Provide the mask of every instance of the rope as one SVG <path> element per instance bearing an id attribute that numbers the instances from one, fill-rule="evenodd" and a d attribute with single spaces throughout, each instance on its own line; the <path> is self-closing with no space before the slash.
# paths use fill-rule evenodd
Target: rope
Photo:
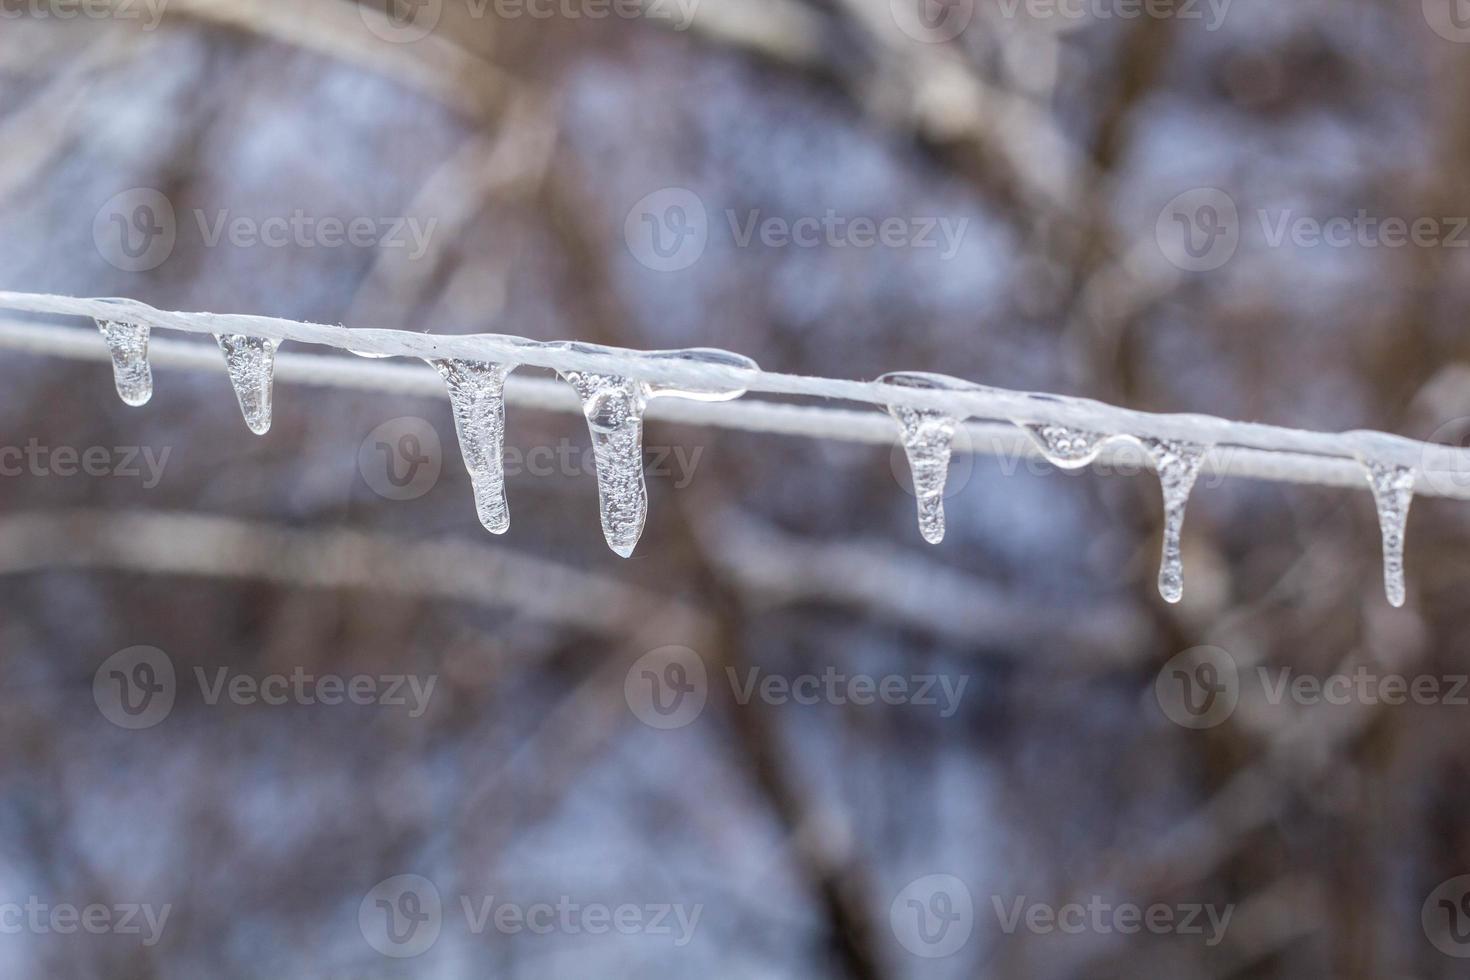
<path id="1" fill-rule="evenodd" d="M 0 308 L 130 322 L 199 334 L 245 334 L 372 354 L 420 359 L 455 358 L 623 376 L 683 389 L 741 388 L 754 393 L 802 396 L 939 411 L 956 418 L 974 420 L 960 427 L 955 450 L 1033 460 L 1043 455 L 1012 420 L 1210 446 L 1202 472 L 1283 482 L 1368 489 L 1363 462 L 1403 466 L 1413 472 L 1417 494 L 1470 500 L 1470 479 L 1445 479 L 1446 474 L 1470 474 L 1470 451 L 1369 431 L 1325 433 L 1190 414 L 1145 413 L 1074 397 L 996 389 L 938 390 L 770 372 L 715 364 L 644 357 L 643 352 L 618 349 L 575 350 L 504 335 L 434 335 L 395 330 L 349 328 L 250 315 L 166 312 L 131 299 L 92 299 L 0 291 Z M 649 419 L 762 432 L 892 445 L 900 430 L 886 413 L 750 399 L 725 403 L 661 398 L 649 404 Z M 276 377 L 308 384 L 444 397 L 444 387 L 435 373 L 418 366 L 283 352 L 276 359 Z M 104 361 L 110 356 L 97 332 L 8 320 L 0 322 L 0 347 Z M 579 411 L 579 404 L 570 387 L 548 379 L 512 376 L 505 391 L 509 403 L 557 411 Z M 222 362 L 214 347 L 154 338 L 150 343 L 150 359 L 155 365 L 218 369 Z M 1110 442 L 1098 461 L 1149 469 L 1152 465 L 1142 450 L 1123 442 Z"/>

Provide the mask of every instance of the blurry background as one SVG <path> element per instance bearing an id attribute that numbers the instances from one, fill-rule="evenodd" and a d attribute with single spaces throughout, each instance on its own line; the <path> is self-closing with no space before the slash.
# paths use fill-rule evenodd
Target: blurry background
<path id="1" fill-rule="evenodd" d="M 509 409 L 511 532 L 495 539 L 478 525 L 446 401 L 278 384 L 271 433 L 248 433 L 223 373 L 157 369 L 149 406 L 121 405 L 106 366 L 5 352 L 0 358 L 0 445 L 31 452 L 0 479 L 0 973 L 52 977 L 1455 977 L 1468 952 L 1467 706 L 1276 698 L 1261 676 L 1463 676 L 1470 509 L 1422 499 L 1410 519 L 1407 607 L 1384 603 L 1377 528 L 1368 494 L 1202 478 L 1185 525 L 1185 601 L 1167 608 L 1154 590 L 1160 528 L 1158 481 L 955 457 L 945 543 L 920 541 L 900 453 L 839 443 L 650 424 L 650 522 L 631 561 L 603 544 L 582 418 Z M 774 370 L 864 379 L 897 369 L 1334 431 L 1366 426 L 1451 443 L 1470 430 L 1470 342 L 1462 324 L 1470 200 L 1470 17 L 1454 1 L 814 0 L 438 0 L 359 7 L 344 0 L 0 2 L 0 287 L 440 333 L 491 331 L 646 348 L 729 347 Z M 1190 729 L 1164 711 L 1170 661 L 1202 644 L 1224 651 L 1239 702 Z M 405 445 L 440 471 L 403 493 L 384 470 Z M 369 704 L 327 704 L 300 693 L 361 676 Z M 906 684 L 898 703 L 855 704 L 853 678 Z M 105 475 L 64 475 L 63 452 L 99 448 Z M 1165 908 L 1175 926 L 1127 929 L 1127 905 Z M 168 696 L 131 715 L 117 698 L 133 680 Z M 1077 930 L 1045 927 L 1069 902 L 1101 910 Z M 780 693 L 804 677 L 837 678 L 806 704 Z M 303 684 L 274 705 L 249 692 L 296 678 Z"/>

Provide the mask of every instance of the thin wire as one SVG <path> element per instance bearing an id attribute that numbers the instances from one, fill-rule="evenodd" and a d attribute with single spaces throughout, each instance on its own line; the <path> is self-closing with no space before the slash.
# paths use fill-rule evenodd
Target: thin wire
<path id="1" fill-rule="evenodd" d="M 1194 415 L 1168 415 L 1138 412 L 1084 399 L 999 389 L 929 390 L 855 381 L 784 374 L 680 360 L 646 358 L 640 351 L 542 344 L 521 338 L 489 334 L 449 336 L 376 329 L 354 329 L 257 316 L 161 311 L 129 299 L 90 299 L 0 291 L 0 308 L 133 322 L 193 333 L 237 333 L 327 346 L 366 354 L 424 359 L 455 358 L 620 375 L 685 389 L 743 388 L 749 391 L 931 409 L 972 421 L 961 427 L 955 450 L 1026 459 L 1041 458 L 1038 448 L 1011 421 L 1064 425 L 1090 431 L 1193 443 L 1211 447 L 1203 472 L 1286 482 L 1367 489 L 1361 460 L 1404 466 L 1414 472 L 1418 494 L 1470 499 L 1470 480 L 1435 479 L 1446 474 L 1470 474 L 1470 451 L 1420 442 L 1378 432 L 1322 433 Z M 764 432 L 892 445 L 897 436 L 897 426 L 883 413 L 753 400 L 725 402 L 661 399 L 650 403 L 649 418 Z M 285 353 L 277 356 L 277 377 L 310 384 L 421 395 L 445 394 L 434 373 L 404 365 Z M 95 332 L 4 320 L 0 344 L 41 353 L 106 360 L 108 354 Z M 569 388 L 549 380 L 512 376 L 506 398 L 514 404 L 560 411 L 577 411 L 578 403 Z M 199 345 L 154 339 L 150 344 L 150 359 L 160 365 L 198 368 L 221 364 L 217 351 Z M 1133 468 L 1152 468 L 1145 453 L 1125 442 L 1111 442 L 1098 461 Z"/>

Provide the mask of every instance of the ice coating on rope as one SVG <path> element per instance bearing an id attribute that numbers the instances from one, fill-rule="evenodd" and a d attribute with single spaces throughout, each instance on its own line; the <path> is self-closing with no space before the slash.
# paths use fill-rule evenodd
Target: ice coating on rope
<path id="1" fill-rule="evenodd" d="M 130 406 L 142 406 L 150 400 L 153 391 L 151 370 L 148 358 L 149 328 L 147 324 L 97 318 L 96 323 L 111 354 L 116 390 L 123 401 Z"/>
<path id="2" fill-rule="evenodd" d="M 1385 591 L 1388 601 L 1395 607 L 1401 607 L 1405 603 L 1404 556 L 1407 516 L 1412 502 L 1415 478 L 1412 469 L 1406 466 L 1373 462 L 1359 458 L 1367 473 L 1375 503 L 1382 537 Z"/>
<path id="3" fill-rule="evenodd" d="M 944 494 L 952 452 L 954 432 L 962 419 L 939 410 L 890 404 L 885 407 L 901 427 L 903 448 L 909 464 L 917 505 L 919 528 L 924 539 L 931 544 L 940 544 L 945 534 Z M 878 377 L 878 383 L 905 387 L 935 390 L 974 390 L 977 386 L 962 380 L 942 375 L 917 372 L 895 372 Z"/>
<path id="4" fill-rule="evenodd" d="M 643 469 L 642 448 L 643 415 L 649 398 L 667 396 L 707 401 L 723 401 L 740 397 L 745 389 L 712 387 L 684 388 L 644 381 L 620 375 L 566 370 L 558 372 L 578 393 L 592 439 L 599 491 L 601 524 L 609 547 L 621 557 L 630 557 L 640 537 L 647 515 L 647 492 Z M 754 360 L 722 350 L 700 349 L 647 352 L 640 357 L 649 361 L 686 361 L 759 371 Z M 608 352 L 612 349 L 587 344 L 567 343 L 550 345 L 582 354 Z"/>
<path id="5" fill-rule="evenodd" d="M 1044 457 L 1055 466 L 1065 469 L 1079 469 L 1088 465 L 1096 459 L 1110 435 L 1066 426 L 1047 424 L 1018 423 L 1039 447 Z"/>
<path id="6" fill-rule="evenodd" d="M 229 376 L 247 426 L 256 434 L 264 434 L 270 429 L 272 410 L 272 388 L 275 353 L 281 341 L 240 334 L 216 334 L 216 339 L 225 357 Z"/>
<path id="7" fill-rule="evenodd" d="M 505 380 L 515 366 L 481 361 L 444 359 L 428 361 L 445 381 L 451 402 L 461 454 L 471 478 L 477 513 L 482 524 L 492 533 L 503 534 L 508 530 L 510 521 L 504 486 Z"/>
<path id="8" fill-rule="evenodd" d="M 1162 489 L 1164 514 L 1163 549 L 1158 584 L 1163 598 L 1171 604 L 1181 601 L 1183 588 L 1181 542 L 1181 533 L 1187 502 L 1209 447 L 1193 443 L 1143 438 L 1138 439 L 1154 463 Z"/>

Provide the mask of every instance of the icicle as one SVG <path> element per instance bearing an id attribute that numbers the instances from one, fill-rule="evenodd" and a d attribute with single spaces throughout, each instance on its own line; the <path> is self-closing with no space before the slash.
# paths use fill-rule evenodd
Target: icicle
<path id="1" fill-rule="evenodd" d="M 1164 512 L 1163 551 L 1158 583 L 1163 598 L 1170 603 L 1177 603 L 1182 599 L 1183 581 L 1182 576 L 1181 533 L 1187 502 L 1209 447 L 1192 443 L 1144 438 L 1138 439 L 1153 461 L 1161 484 Z"/>
<path id="2" fill-rule="evenodd" d="M 238 334 L 217 334 L 216 339 L 225 356 L 229 375 L 247 426 L 256 434 L 264 434 L 270 429 L 272 409 L 272 389 L 274 358 L 281 341 Z"/>
<path id="3" fill-rule="evenodd" d="M 910 468 L 916 498 L 920 531 L 925 540 L 932 544 L 940 544 L 945 534 L 944 493 L 952 452 L 953 435 L 961 419 L 938 410 L 889 404 L 886 408 L 901 427 L 903 445 Z M 912 372 L 897 372 L 880 376 L 879 383 L 905 387 L 938 390 L 974 390 L 976 385 L 943 375 Z"/>
<path id="4" fill-rule="evenodd" d="M 1415 480 L 1412 468 L 1399 465 L 1378 463 L 1359 458 L 1367 473 L 1375 502 L 1382 538 L 1385 592 L 1389 603 L 1395 607 L 1400 607 L 1405 603 L 1404 553 L 1407 518 L 1412 500 Z"/>
<path id="5" fill-rule="evenodd" d="M 140 324 L 98 318 L 96 323 L 110 351 L 116 389 L 122 400 L 130 406 L 142 406 L 152 398 L 152 377 L 148 357 L 149 326 L 145 323 Z"/>
<path id="6" fill-rule="evenodd" d="M 621 557 L 630 557 L 641 535 L 648 509 L 642 454 L 643 415 L 649 398 L 670 396 L 705 401 L 724 401 L 740 397 L 746 389 L 715 385 L 684 387 L 645 382 L 621 375 L 567 370 L 558 373 L 578 392 L 592 438 L 599 490 L 601 521 L 608 546 Z M 758 364 L 746 357 L 717 349 L 698 348 L 694 349 L 646 352 L 638 356 L 649 361 L 678 361 L 758 371 Z M 582 343 L 562 343 L 549 345 L 579 353 L 609 353 L 627 356 L 629 352 Z"/>
<path id="7" fill-rule="evenodd" d="M 477 512 L 481 522 L 491 533 L 502 534 L 508 530 L 510 521 L 504 486 L 504 445 L 505 423 L 504 387 L 506 378 L 515 366 L 468 360 L 428 360 L 445 381 L 452 404 L 457 435 L 463 459 L 470 474 Z"/>
<path id="8" fill-rule="evenodd" d="M 579 394 L 592 439 L 599 490 L 601 522 L 606 540 L 611 549 L 622 557 L 630 557 L 642 532 L 647 512 L 647 494 L 642 461 L 642 427 L 647 398 L 645 386 L 627 377 L 570 371 L 560 374 Z"/>
<path id="9" fill-rule="evenodd" d="M 1079 469 L 1093 462 L 1111 436 L 1107 434 L 1057 425 L 1043 424 L 1017 423 L 1039 447 L 1047 461 L 1062 469 Z"/>

